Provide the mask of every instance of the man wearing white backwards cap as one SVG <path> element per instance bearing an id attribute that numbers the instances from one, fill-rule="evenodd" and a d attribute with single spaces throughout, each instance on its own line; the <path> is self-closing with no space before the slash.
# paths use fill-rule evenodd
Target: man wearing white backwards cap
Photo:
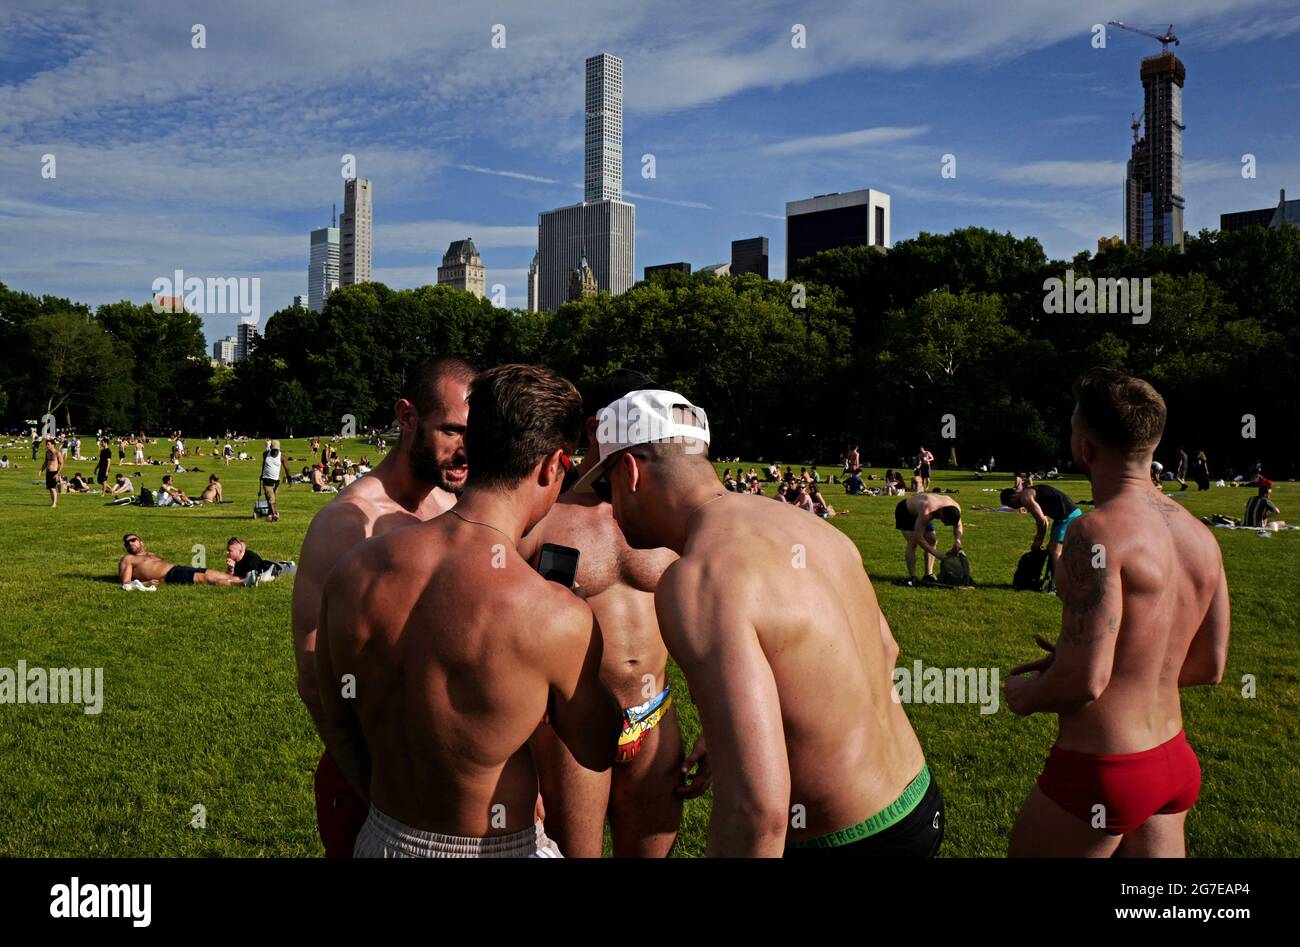
<path id="1" fill-rule="evenodd" d="M 598 415 L 599 461 L 585 468 L 574 490 L 590 490 L 611 501 L 615 519 L 632 548 L 669 547 L 681 557 L 662 574 L 654 598 L 664 642 L 686 676 L 705 731 L 690 758 L 699 762 L 694 786 L 713 783 L 714 799 L 707 852 L 721 856 L 840 855 L 866 857 L 925 857 L 935 854 L 943 837 L 943 801 L 893 686 L 892 675 L 898 649 L 852 541 L 824 521 L 783 504 L 759 504 L 724 491 L 706 455 L 710 436 L 706 413 L 670 390 L 641 390 L 614 401 Z"/>

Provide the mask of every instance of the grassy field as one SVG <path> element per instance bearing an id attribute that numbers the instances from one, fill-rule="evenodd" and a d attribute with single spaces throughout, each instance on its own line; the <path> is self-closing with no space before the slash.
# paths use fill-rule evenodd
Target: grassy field
<path id="1" fill-rule="evenodd" d="M 290 577 L 253 590 L 167 587 L 151 594 L 121 592 L 115 573 L 122 533 L 136 530 L 155 553 L 188 565 L 195 543 L 205 546 L 209 564 L 223 565 L 225 540 L 238 534 L 266 558 L 295 558 L 310 518 L 329 498 L 299 486 L 282 491 L 280 523 L 251 519 L 258 465 L 193 459 L 204 470 L 176 476 L 181 488 L 196 496 L 210 471 L 218 471 L 234 504 L 190 509 L 111 508 L 98 496 L 65 495 L 52 511 L 27 448 L 18 443 L 3 451 L 23 465 L 0 473 L 0 667 L 104 667 L 103 713 L 87 716 L 79 706 L 0 704 L 0 856 L 310 856 L 319 854 L 310 778 L 321 747 L 295 692 L 289 619 Z M 1300 853 L 1300 771 L 1293 757 L 1300 733 L 1300 532 L 1261 537 L 1250 531 L 1215 530 L 1225 557 L 1232 597 L 1233 637 L 1224 684 L 1183 692 L 1186 727 L 1205 774 L 1200 799 L 1188 820 L 1189 853 L 1200 856 L 1294 856 Z M 935 485 L 955 489 L 967 512 L 966 545 L 978 589 L 965 591 L 900 588 L 905 569 L 891 498 L 847 498 L 833 485 L 826 497 L 851 513 L 832 521 L 856 541 L 902 649 L 899 666 L 1007 667 L 1036 656 L 1035 631 L 1055 638 L 1061 606 L 1052 595 L 1012 592 L 1009 584 L 1015 561 L 1033 537 L 1029 518 L 970 509 L 997 505 L 996 489 L 1009 479 L 938 472 Z M 1018 718 L 1004 707 L 990 715 L 971 704 L 912 704 L 908 709 L 948 805 L 947 856 L 1001 856 L 1019 805 L 1037 776 L 1055 733 L 1048 717 Z M 1179 495 L 1192 513 L 1241 515 L 1250 491 L 1216 488 Z M 709 809 L 708 798 L 688 803 L 676 854 L 702 854 Z M 1283 482 L 1274 493 L 1285 514 L 1300 522 L 1300 486 Z M 700 725 L 681 688 L 679 710 L 689 745 Z M 1086 482 L 1060 484 L 1076 499 L 1091 497 Z M 165 468 L 144 467 L 143 483 L 155 489 Z M 284 441 L 288 458 L 306 457 L 304 441 Z M 206 828 L 190 828 L 196 804 L 206 809 Z M 1256 697 L 1242 696 L 1244 675 L 1255 677 Z M 69 463 L 90 477 L 94 463 Z"/>

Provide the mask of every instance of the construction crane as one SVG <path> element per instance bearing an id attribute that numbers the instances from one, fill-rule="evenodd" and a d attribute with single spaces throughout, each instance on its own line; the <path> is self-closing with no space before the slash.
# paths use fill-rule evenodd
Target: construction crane
<path id="1" fill-rule="evenodd" d="M 1137 144 L 1139 140 L 1139 129 L 1141 125 L 1141 121 L 1138 117 L 1136 111 L 1131 114 L 1131 126 L 1134 144 Z"/>
<path id="2" fill-rule="evenodd" d="M 1111 20 L 1108 25 L 1131 31 L 1155 40 L 1162 44 L 1162 55 L 1167 54 L 1169 45 L 1179 45 L 1179 40 L 1172 32 L 1173 24 L 1169 24 L 1166 33 L 1162 35 L 1158 35 L 1139 28 L 1134 27 L 1117 20 Z"/>

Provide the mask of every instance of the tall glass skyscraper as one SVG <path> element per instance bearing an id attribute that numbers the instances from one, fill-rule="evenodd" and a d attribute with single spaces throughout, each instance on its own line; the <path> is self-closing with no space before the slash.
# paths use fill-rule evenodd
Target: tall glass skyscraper
<path id="1" fill-rule="evenodd" d="M 310 237 L 310 253 L 308 273 L 308 308 L 316 312 L 322 311 L 326 297 L 339 286 L 340 242 L 340 230 L 336 227 L 326 227 L 312 231 Z"/>
<path id="2" fill-rule="evenodd" d="M 552 311 L 568 299 L 571 271 L 578 266 L 584 248 L 599 290 L 617 294 L 627 291 L 634 284 L 635 208 L 622 200 L 622 140 L 623 62 L 607 52 L 586 59 L 585 109 L 584 202 L 539 214 L 539 244 L 536 275 L 537 303 L 541 311 Z"/>
<path id="3" fill-rule="evenodd" d="M 622 200 L 622 125 L 623 103 L 623 62 L 607 52 L 586 59 L 584 186 L 584 201 Z"/>

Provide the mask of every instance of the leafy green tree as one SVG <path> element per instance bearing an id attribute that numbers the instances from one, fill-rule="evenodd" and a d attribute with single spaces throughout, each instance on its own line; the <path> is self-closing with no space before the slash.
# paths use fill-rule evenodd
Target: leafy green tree
<path id="1" fill-rule="evenodd" d="M 88 423 L 110 416 L 118 406 L 113 402 L 129 390 L 118 384 L 131 369 L 131 358 L 100 325 L 82 313 L 66 312 L 35 316 L 27 325 L 27 352 L 30 360 L 29 389 L 40 397 L 41 414 L 63 414 L 63 423 L 70 427 L 74 424 L 72 408 L 86 410 Z"/>
<path id="2" fill-rule="evenodd" d="M 99 322 L 114 338 L 128 347 L 134 361 L 132 399 L 128 407 L 132 427 L 152 431 L 182 430 L 202 415 L 202 399 L 207 395 L 211 369 L 202 328 L 202 320 L 198 315 L 185 312 L 155 312 L 152 304 L 138 305 L 123 301 L 99 307 L 96 316 Z"/>

